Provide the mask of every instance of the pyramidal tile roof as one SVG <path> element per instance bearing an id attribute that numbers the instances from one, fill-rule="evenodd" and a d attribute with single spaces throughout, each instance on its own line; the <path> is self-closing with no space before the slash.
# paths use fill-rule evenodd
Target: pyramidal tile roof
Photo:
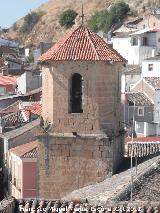
<path id="1" fill-rule="evenodd" d="M 55 61 L 72 60 L 77 61 L 81 60 L 88 61 L 109 61 L 124 62 L 126 61 L 117 51 L 113 49 L 99 36 L 95 33 L 89 30 L 85 27 L 82 25 L 78 27 L 78 28 L 71 32 L 54 45 L 54 46 L 41 56 L 40 59 L 41 62 L 48 61 Z"/>

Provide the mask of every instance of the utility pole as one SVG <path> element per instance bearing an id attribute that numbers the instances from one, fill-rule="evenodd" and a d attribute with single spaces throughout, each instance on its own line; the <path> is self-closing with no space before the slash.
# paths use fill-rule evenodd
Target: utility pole
<path id="1" fill-rule="evenodd" d="M 131 203 L 133 200 L 133 141 L 135 126 L 135 99 L 134 101 L 134 105 L 133 114 L 133 118 L 132 133 L 132 138 L 131 153 Z"/>

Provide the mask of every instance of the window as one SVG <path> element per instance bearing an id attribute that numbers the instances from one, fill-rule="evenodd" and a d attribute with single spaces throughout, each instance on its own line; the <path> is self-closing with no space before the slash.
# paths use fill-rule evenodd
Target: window
<path id="1" fill-rule="evenodd" d="M 129 91 L 133 91 L 132 90 L 134 86 L 134 84 L 130 84 L 129 87 Z"/>
<path id="2" fill-rule="evenodd" d="M 153 64 L 148 64 L 148 71 L 153 71 Z"/>
<path id="3" fill-rule="evenodd" d="M 76 73 L 72 75 L 71 82 L 70 99 L 70 113 L 81 113 L 83 112 L 82 103 L 82 85 L 83 79 L 81 75 L 77 73 Z"/>
<path id="4" fill-rule="evenodd" d="M 138 116 L 144 116 L 144 107 L 138 107 Z"/>
<path id="5" fill-rule="evenodd" d="M 138 44 L 138 39 L 135 37 L 133 37 L 132 40 L 132 46 L 137 46 Z"/>
<path id="6" fill-rule="evenodd" d="M 158 42 L 160 42 L 160 38 L 158 38 Z"/>
<path id="7" fill-rule="evenodd" d="M 148 41 L 147 37 L 142 37 L 142 46 L 147 46 L 148 45 Z"/>

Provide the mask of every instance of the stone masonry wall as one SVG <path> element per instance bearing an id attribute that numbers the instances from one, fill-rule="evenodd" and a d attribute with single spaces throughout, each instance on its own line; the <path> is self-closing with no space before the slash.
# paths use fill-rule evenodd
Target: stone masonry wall
<path id="1" fill-rule="evenodd" d="M 83 61 L 62 61 L 51 63 L 43 67 L 42 113 L 43 119 L 51 122 L 54 132 L 45 137 L 43 136 L 39 137 L 39 144 L 38 177 L 39 197 L 49 199 L 62 197 L 67 193 L 87 185 L 102 181 L 116 170 L 123 156 L 123 141 L 119 132 L 120 128 L 120 110 L 121 101 L 120 96 L 121 75 L 122 63 L 115 62 L 111 63 L 107 62 Z M 79 73 L 82 77 L 82 95 L 83 113 L 70 113 L 70 98 L 71 80 L 74 73 Z M 75 131 L 77 137 L 72 136 Z"/>
<path id="2" fill-rule="evenodd" d="M 42 115 L 45 120 L 51 121 L 54 125 L 54 132 L 71 132 L 75 131 L 79 133 L 86 133 L 90 134 L 99 133 L 99 131 L 103 130 L 110 134 L 112 132 L 117 132 L 119 128 L 120 114 L 120 107 L 121 102 L 120 97 L 120 87 L 121 63 L 116 63 L 110 64 L 107 62 L 70 62 L 55 62 L 43 68 L 43 80 L 42 103 Z M 73 73 L 79 73 L 83 78 L 83 113 L 69 113 L 70 109 L 69 102 L 70 104 L 70 84 Z"/>
<path id="3" fill-rule="evenodd" d="M 112 142 L 109 141 L 108 138 L 99 138 L 94 136 L 90 137 L 75 137 L 70 135 L 66 136 L 59 136 L 48 135 L 46 136 L 41 136 L 39 140 L 39 149 L 38 170 L 39 168 L 38 181 L 39 192 L 38 194 L 39 198 L 52 199 L 57 199 L 74 190 L 96 182 L 100 182 L 104 180 L 107 176 L 112 174 L 113 163 Z"/>

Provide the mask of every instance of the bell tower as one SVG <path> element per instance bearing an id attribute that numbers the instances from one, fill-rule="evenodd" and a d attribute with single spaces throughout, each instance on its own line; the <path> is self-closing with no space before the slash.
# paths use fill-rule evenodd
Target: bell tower
<path id="1" fill-rule="evenodd" d="M 109 175 L 113 174 L 123 156 L 123 135 L 120 134 L 120 116 L 121 102 L 120 98 L 121 72 L 122 66 L 126 61 L 102 39 L 96 34 L 82 25 L 70 33 L 57 43 L 51 49 L 41 56 L 40 61 L 43 67 L 42 78 L 43 85 L 42 94 L 42 112 L 43 120 L 52 124 L 53 130 L 39 136 L 39 172 L 38 176 L 39 184 L 39 197 L 48 198 L 58 198 L 75 189 L 104 180 Z"/>

